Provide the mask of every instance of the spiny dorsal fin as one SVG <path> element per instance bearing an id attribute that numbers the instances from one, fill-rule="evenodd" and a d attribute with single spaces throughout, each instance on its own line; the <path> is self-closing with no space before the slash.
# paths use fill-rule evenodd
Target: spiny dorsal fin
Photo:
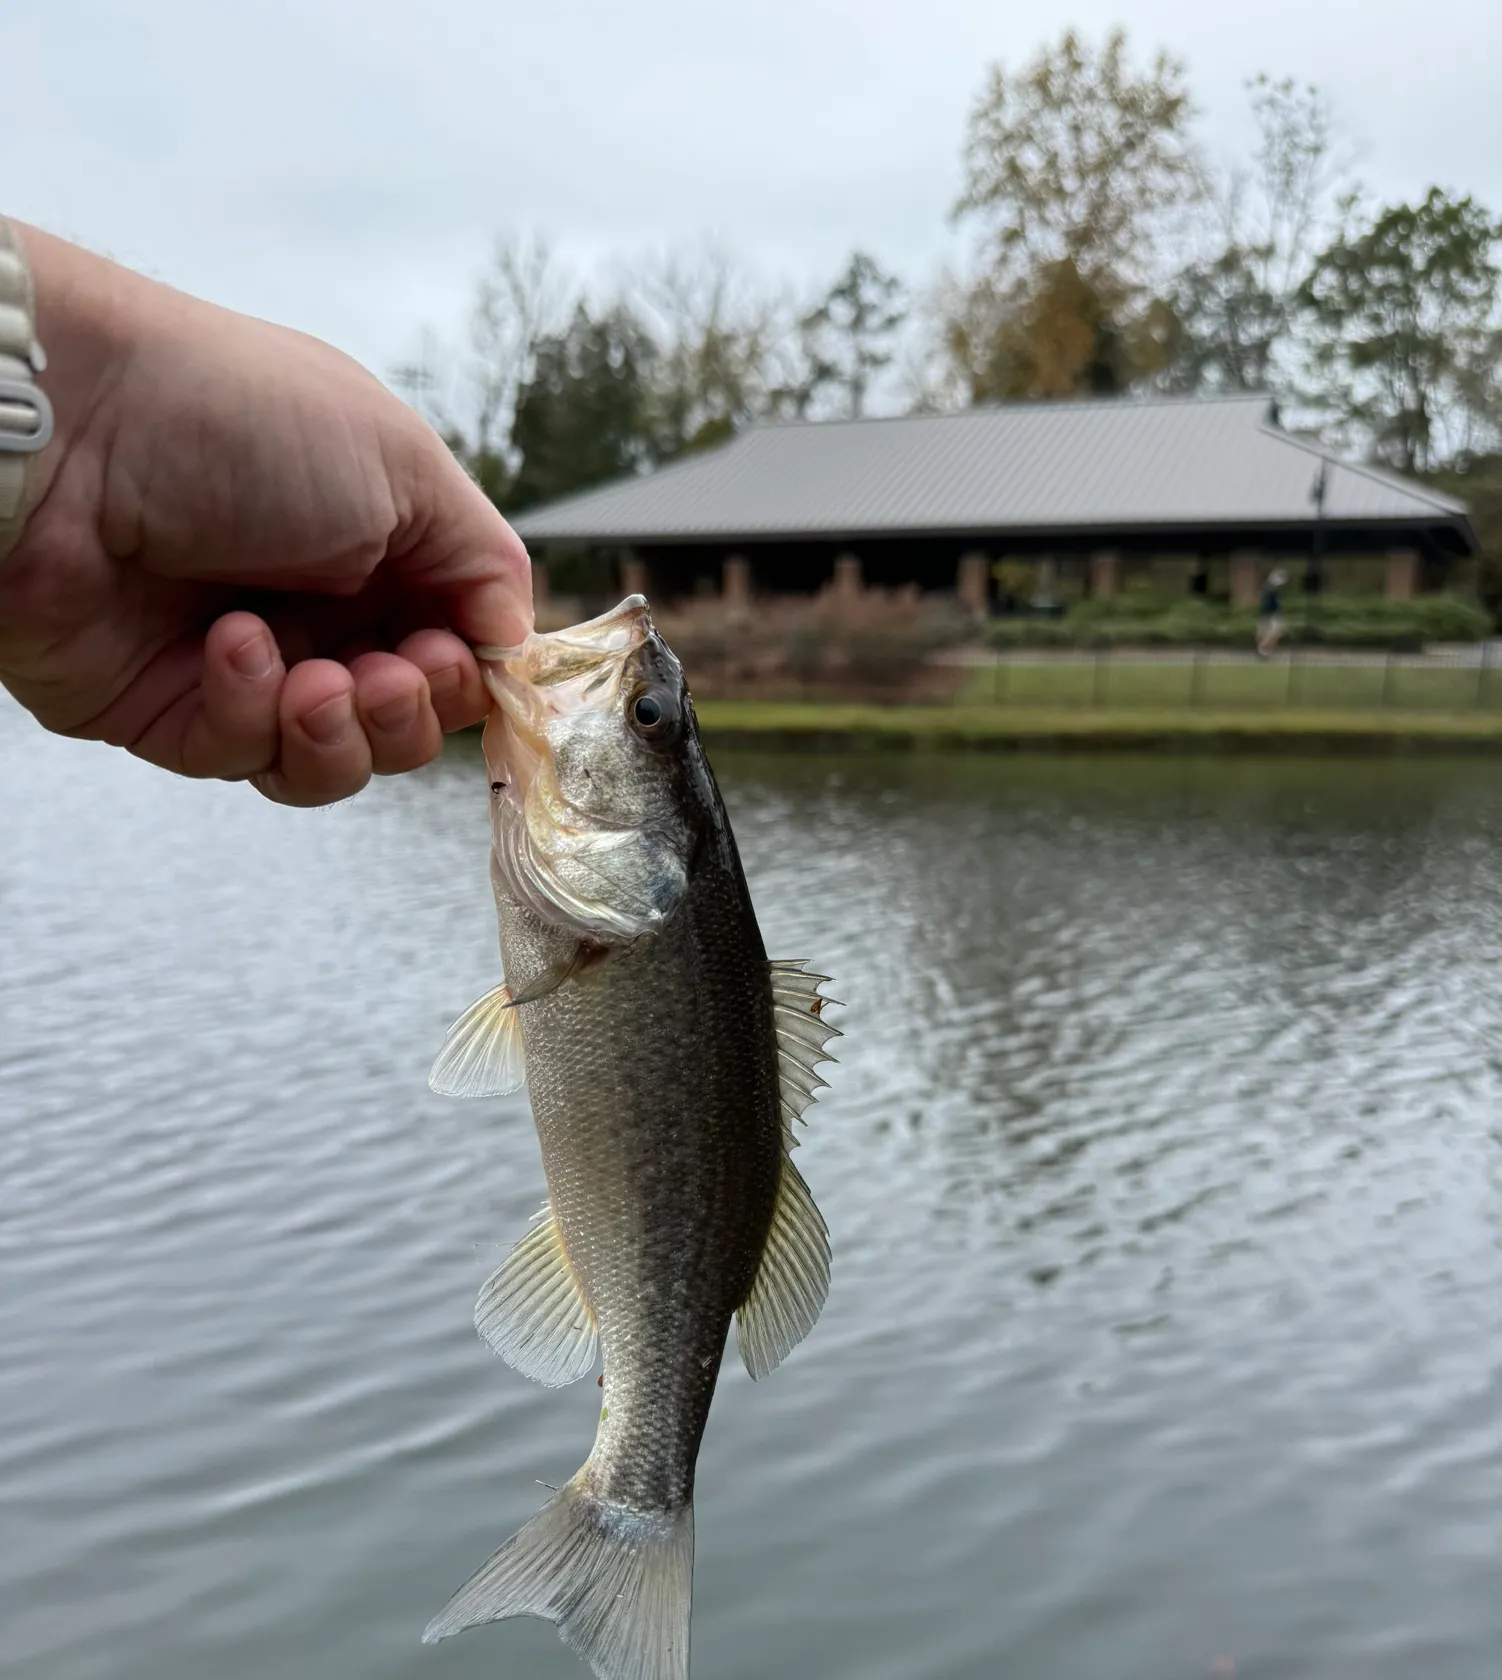
<path id="1" fill-rule="evenodd" d="M 830 1251 L 826 1227 L 805 1181 L 791 1160 L 784 1155 L 777 1204 L 755 1284 L 736 1314 L 738 1347 L 750 1377 L 757 1380 L 771 1372 L 808 1333 L 816 1321 L 829 1291 Z"/>
<path id="2" fill-rule="evenodd" d="M 819 989 L 829 977 L 807 972 L 804 960 L 771 962 L 770 967 L 775 1032 L 777 1039 L 783 1116 L 788 1125 L 802 1114 L 827 1082 L 815 1071 L 821 1063 L 835 1060 L 824 1048 L 830 1039 L 841 1036 L 840 1031 L 823 1020 L 822 1009 L 836 1000 L 824 997 Z"/>
<path id="3" fill-rule="evenodd" d="M 549 1387 L 564 1386 L 588 1374 L 596 1362 L 597 1327 L 567 1257 L 560 1232 L 549 1204 L 545 1204 L 531 1229 L 481 1289 L 473 1316 L 480 1338 L 519 1372 Z"/>
<path id="4" fill-rule="evenodd" d="M 438 1094 L 465 1097 L 509 1095 L 525 1083 L 525 1061 L 520 1022 L 508 987 L 502 983 L 475 1002 L 453 1023 L 429 1074 L 429 1087 Z"/>

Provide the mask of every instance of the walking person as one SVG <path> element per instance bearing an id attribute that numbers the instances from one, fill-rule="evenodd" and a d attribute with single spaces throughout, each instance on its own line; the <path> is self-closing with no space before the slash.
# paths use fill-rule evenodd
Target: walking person
<path id="1" fill-rule="evenodd" d="M 1280 591 L 1287 584 L 1286 572 L 1276 568 L 1269 574 L 1264 583 L 1260 599 L 1256 651 L 1259 658 L 1266 659 L 1270 657 L 1285 633 L 1286 625 L 1281 613 Z"/>

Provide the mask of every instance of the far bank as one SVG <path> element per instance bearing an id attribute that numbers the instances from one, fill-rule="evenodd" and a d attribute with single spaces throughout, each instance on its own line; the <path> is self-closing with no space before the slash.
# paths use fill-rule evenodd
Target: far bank
<path id="1" fill-rule="evenodd" d="M 1199 709 L 1047 709 L 1034 706 L 911 706 L 707 700 L 696 706 L 705 740 L 776 749 L 860 750 L 1131 751 L 1376 755 L 1421 753 L 1502 754 L 1502 714 L 1280 708 L 1277 712 Z"/>

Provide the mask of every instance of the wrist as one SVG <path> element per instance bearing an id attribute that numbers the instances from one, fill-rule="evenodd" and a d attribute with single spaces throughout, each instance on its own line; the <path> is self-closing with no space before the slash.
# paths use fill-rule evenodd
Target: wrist
<path id="1" fill-rule="evenodd" d="M 36 335 L 35 311 L 30 271 L 17 238 L 8 221 L 0 217 L 0 559 L 10 552 L 18 539 L 33 478 L 34 459 L 52 438 L 53 420 L 49 400 L 36 381 L 45 366 L 45 356 Z"/>
<path id="2" fill-rule="evenodd" d="M 31 277 L 36 340 L 45 353 L 45 366 L 35 382 L 49 402 L 53 423 L 51 441 L 32 457 L 23 513 L 28 517 L 43 502 L 59 468 L 98 412 L 139 328 L 142 300 L 138 293 L 151 291 L 153 285 L 119 266 L 23 223 L 11 221 L 11 230 Z"/>

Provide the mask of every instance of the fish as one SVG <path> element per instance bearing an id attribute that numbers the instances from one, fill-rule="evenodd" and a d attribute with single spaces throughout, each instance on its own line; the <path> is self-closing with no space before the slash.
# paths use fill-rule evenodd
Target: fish
<path id="1" fill-rule="evenodd" d="M 826 1225 L 792 1156 L 795 1123 L 826 1082 L 818 1071 L 838 1030 L 824 1020 L 826 979 L 801 960 L 768 961 L 726 809 L 706 757 L 682 667 L 654 625 L 646 599 L 633 594 L 612 611 L 564 631 L 531 634 L 518 648 L 477 650 L 492 704 L 482 740 L 490 790 L 491 872 L 505 978 L 454 1022 L 429 1078 L 436 1092 L 477 1097 L 528 1088 L 549 1200 L 480 1293 L 474 1316 L 479 1336 L 517 1371 L 551 1387 L 581 1380 L 601 1362 L 602 1403 L 593 1447 L 579 1472 L 456 1592 L 424 1632 L 425 1643 L 519 1614 L 546 1618 L 602 1680 L 688 1680 L 695 1464 L 733 1320 L 741 1357 L 753 1380 L 768 1375 L 812 1329 L 828 1295 L 831 1251 Z"/>

